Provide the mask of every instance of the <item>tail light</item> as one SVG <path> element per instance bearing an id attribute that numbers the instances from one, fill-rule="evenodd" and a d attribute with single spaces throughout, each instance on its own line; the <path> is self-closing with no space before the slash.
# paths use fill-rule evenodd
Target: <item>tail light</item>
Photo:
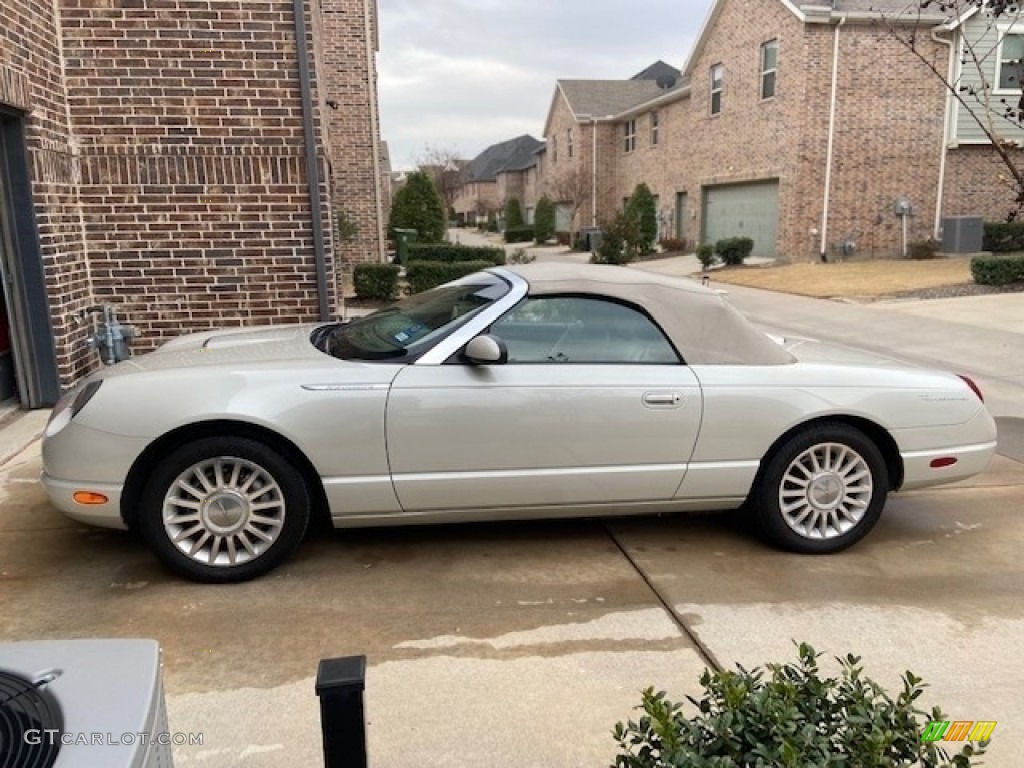
<path id="1" fill-rule="evenodd" d="M 965 375 L 959 375 L 959 378 L 963 380 L 979 399 L 984 404 L 984 397 L 979 387 L 972 379 Z"/>

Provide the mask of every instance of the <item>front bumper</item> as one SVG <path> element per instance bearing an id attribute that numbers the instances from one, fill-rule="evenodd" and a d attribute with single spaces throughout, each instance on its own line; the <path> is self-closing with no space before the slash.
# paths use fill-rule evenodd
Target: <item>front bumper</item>
<path id="1" fill-rule="evenodd" d="M 119 485 L 62 481 L 51 477 L 44 472 L 41 477 L 41 481 L 52 504 L 71 519 L 86 524 L 101 527 L 126 530 L 120 511 L 123 486 Z M 76 502 L 73 497 L 74 492 L 84 490 L 102 493 L 109 500 L 103 504 L 92 504 L 86 505 Z"/>

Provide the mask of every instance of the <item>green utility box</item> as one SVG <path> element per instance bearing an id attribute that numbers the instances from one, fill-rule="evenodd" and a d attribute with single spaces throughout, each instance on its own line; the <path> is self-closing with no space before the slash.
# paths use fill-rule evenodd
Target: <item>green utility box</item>
<path id="1" fill-rule="evenodd" d="M 395 238 L 398 261 L 403 267 L 407 266 L 409 245 L 414 241 L 418 233 L 417 229 L 405 228 L 394 228 L 393 232 Z"/>

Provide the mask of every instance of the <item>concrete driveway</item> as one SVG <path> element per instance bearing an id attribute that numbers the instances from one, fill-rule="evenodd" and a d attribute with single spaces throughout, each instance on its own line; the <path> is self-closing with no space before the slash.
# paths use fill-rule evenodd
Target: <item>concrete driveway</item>
<path id="1" fill-rule="evenodd" d="M 222 587 L 194 585 L 169 577 L 131 536 L 75 526 L 50 508 L 38 484 L 38 441 L 15 453 L 0 470 L 0 641 L 99 636 L 154 637 L 163 644 L 171 730 L 204 733 L 204 746 L 176 749 L 178 766 L 321 765 L 319 716 L 313 678 L 319 658 L 364 653 L 368 655 L 367 707 L 370 765 L 380 768 L 463 766 L 606 766 L 615 752 L 609 729 L 629 716 L 645 685 L 662 687 L 678 698 L 698 693 L 697 678 L 706 664 L 755 664 L 794 658 L 792 640 L 807 640 L 827 654 L 864 655 L 867 673 L 892 689 L 907 668 L 930 682 L 924 705 L 941 704 L 953 719 L 998 720 L 986 766 L 1016 766 L 1024 731 L 1022 619 L 1024 467 L 1011 439 L 987 473 L 967 484 L 894 496 L 876 530 L 853 550 L 830 557 L 802 557 L 775 552 L 753 539 L 739 515 L 444 527 L 321 534 L 283 568 L 255 583 Z M 994 408 L 1004 424 L 1021 423 L 1024 401 L 1016 359 L 987 345 L 1013 340 L 974 332 L 974 349 L 965 341 L 971 326 L 945 318 L 923 328 L 895 311 L 738 291 L 731 297 L 760 321 L 791 332 L 814 318 L 821 328 L 839 328 L 845 344 L 925 361 L 951 355 L 995 390 Z"/>

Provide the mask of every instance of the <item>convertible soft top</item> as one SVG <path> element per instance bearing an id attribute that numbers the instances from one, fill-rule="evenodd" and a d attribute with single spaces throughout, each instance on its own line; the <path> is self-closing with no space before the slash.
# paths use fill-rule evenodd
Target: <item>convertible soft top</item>
<path id="1" fill-rule="evenodd" d="M 526 264 L 503 267 L 529 282 L 529 295 L 573 294 L 591 294 L 609 297 L 644 307 L 670 338 L 689 365 L 778 365 L 793 363 L 796 359 L 779 345 L 757 330 L 717 292 L 709 290 L 691 281 L 619 266 L 561 263 Z"/>

